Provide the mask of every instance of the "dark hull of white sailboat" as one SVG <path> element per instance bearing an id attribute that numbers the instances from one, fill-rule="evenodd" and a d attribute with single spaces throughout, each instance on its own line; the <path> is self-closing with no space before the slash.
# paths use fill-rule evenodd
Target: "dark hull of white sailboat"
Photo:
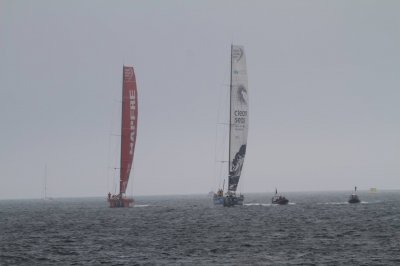
<path id="1" fill-rule="evenodd" d="M 223 206 L 226 207 L 240 206 L 243 205 L 244 200 L 244 196 L 242 195 L 238 196 L 234 195 L 228 195 L 223 198 Z"/>
<path id="2" fill-rule="evenodd" d="M 349 199 L 348 202 L 349 203 L 353 204 L 354 203 L 360 203 L 360 199 L 359 198 L 356 194 L 352 194 Z"/>

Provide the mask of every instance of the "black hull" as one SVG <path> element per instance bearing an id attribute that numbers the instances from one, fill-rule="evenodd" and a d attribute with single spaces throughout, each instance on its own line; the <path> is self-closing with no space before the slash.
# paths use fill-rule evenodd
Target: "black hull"
<path id="1" fill-rule="evenodd" d="M 280 201 L 273 201 L 272 204 L 285 205 L 286 205 L 290 202 L 287 200 L 282 200 Z"/>
<path id="2" fill-rule="evenodd" d="M 285 199 L 285 200 L 272 201 L 272 204 L 285 205 L 289 204 L 289 200 Z"/>
<path id="3" fill-rule="evenodd" d="M 272 204 L 283 205 L 287 205 L 289 202 L 290 201 L 286 198 L 282 196 L 274 196 L 272 199 Z"/>
<path id="4" fill-rule="evenodd" d="M 360 203 L 360 198 L 359 200 L 358 196 L 353 194 L 354 195 L 351 195 L 348 201 L 348 203 L 352 204 L 359 203 Z"/>

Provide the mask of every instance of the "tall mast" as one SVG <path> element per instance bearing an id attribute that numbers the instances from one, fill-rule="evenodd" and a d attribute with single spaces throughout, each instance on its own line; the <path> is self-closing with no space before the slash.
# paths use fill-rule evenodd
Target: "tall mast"
<path id="1" fill-rule="evenodd" d="M 123 64 L 123 69 L 122 73 L 123 77 L 122 78 L 122 94 L 121 113 L 121 141 L 120 148 L 120 180 L 119 193 L 121 196 L 122 192 L 121 190 L 122 186 L 122 175 L 123 171 L 122 167 L 123 167 L 122 163 L 123 155 L 123 150 L 122 146 L 123 142 L 123 125 L 124 127 L 123 120 L 124 102 L 124 84 L 125 82 L 124 77 L 124 73 L 125 67 Z"/>
<path id="2" fill-rule="evenodd" d="M 230 73 L 230 89 L 229 93 L 230 97 L 229 104 L 229 149 L 228 153 L 229 158 L 228 163 L 228 178 L 229 176 L 230 171 L 231 155 L 231 127 L 232 123 L 231 119 L 232 115 L 231 116 L 232 94 L 232 58 L 233 44 L 231 44 L 231 54 Z M 229 189 L 229 185 L 228 186 L 228 191 Z M 229 182 L 227 183 L 229 184 Z"/>
<path id="3" fill-rule="evenodd" d="M 47 197 L 47 165 L 45 165 L 45 177 L 44 192 L 44 199 L 48 198 Z"/>

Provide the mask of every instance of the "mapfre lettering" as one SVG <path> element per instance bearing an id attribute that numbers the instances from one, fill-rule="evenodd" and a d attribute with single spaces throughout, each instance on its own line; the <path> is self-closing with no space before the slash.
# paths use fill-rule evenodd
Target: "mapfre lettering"
<path id="1" fill-rule="evenodd" d="M 136 94 L 134 90 L 129 90 L 130 109 L 130 131 L 131 129 L 130 136 L 130 152 L 129 152 L 132 156 L 133 152 L 134 145 L 135 139 L 135 124 L 136 116 L 135 118 L 136 104 Z"/>

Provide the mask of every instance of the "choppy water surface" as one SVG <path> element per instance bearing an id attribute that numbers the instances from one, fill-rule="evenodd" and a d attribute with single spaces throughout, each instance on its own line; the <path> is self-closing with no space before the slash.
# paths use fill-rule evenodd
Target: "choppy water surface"
<path id="1" fill-rule="evenodd" d="M 349 193 L 341 192 L 314 193 L 285 193 L 293 204 L 285 206 L 273 206 L 269 204 L 271 195 L 247 194 L 245 206 L 231 208 L 213 207 L 210 199 L 205 196 L 145 197 L 136 197 L 137 207 L 126 209 L 111 209 L 106 206 L 105 199 L 56 199 L 51 201 L 31 200 L 0 201 L 0 265 L 96 265 L 100 264 L 113 265 L 155 264 L 200 265 L 241 265 L 246 264 L 277 265 L 296 264 L 359 265 L 400 265 L 400 192 L 379 192 L 375 194 L 358 193 L 363 203 L 351 205 L 346 202 Z"/>

